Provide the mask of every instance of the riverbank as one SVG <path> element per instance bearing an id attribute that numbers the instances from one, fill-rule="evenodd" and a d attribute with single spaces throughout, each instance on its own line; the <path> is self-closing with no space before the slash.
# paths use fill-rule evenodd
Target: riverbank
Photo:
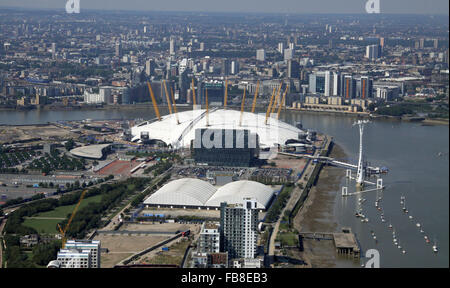
<path id="1" fill-rule="evenodd" d="M 294 219 L 293 226 L 300 232 L 340 232 L 338 220 L 335 216 L 334 209 L 336 198 L 339 191 L 341 181 L 344 176 L 343 169 L 330 166 L 324 166 L 319 174 L 316 185 L 312 187 L 305 201 Z M 330 241 L 304 241 L 304 250 L 301 254 L 302 259 L 314 268 L 348 267 L 352 265 L 341 260 L 335 252 L 334 244 Z M 339 159 L 346 158 L 346 154 L 340 146 L 335 143 L 331 150 L 330 157 Z"/>

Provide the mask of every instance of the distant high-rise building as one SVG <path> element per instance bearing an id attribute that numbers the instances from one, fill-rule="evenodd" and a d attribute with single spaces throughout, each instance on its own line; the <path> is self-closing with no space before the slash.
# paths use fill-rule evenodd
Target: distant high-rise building
<path id="1" fill-rule="evenodd" d="M 424 49 L 425 45 L 425 39 L 423 38 L 422 37 L 419 41 L 419 49 Z"/>
<path id="2" fill-rule="evenodd" d="M 294 50 L 289 48 L 290 49 L 285 49 L 284 52 L 284 60 L 286 61 L 292 59 L 294 55 Z"/>
<path id="3" fill-rule="evenodd" d="M 115 51 L 115 55 L 116 57 L 120 57 L 122 54 L 122 46 L 120 41 L 118 42 L 116 42 Z"/>
<path id="4" fill-rule="evenodd" d="M 366 76 L 362 76 L 360 80 L 360 92 L 359 94 L 361 99 L 373 98 L 373 80 Z"/>
<path id="5" fill-rule="evenodd" d="M 239 62 L 237 60 L 233 60 L 231 63 L 231 74 L 234 75 L 238 74 L 239 72 Z"/>
<path id="6" fill-rule="evenodd" d="M 265 61 L 266 55 L 266 53 L 264 49 L 258 49 L 256 52 L 256 60 L 261 61 Z"/>
<path id="7" fill-rule="evenodd" d="M 282 42 L 278 43 L 278 46 L 277 51 L 282 54 L 284 53 L 284 44 L 285 43 Z"/>
<path id="8" fill-rule="evenodd" d="M 433 41 L 433 45 L 434 49 L 437 49 L 439 46 L 439 40 L 438 39 L 434 39 Z"/>
<path id="9" fill-rule="evenodd" d="M 230 63 L 229 59 L 222 59 L 222 64 L 221 71 L 222 75 L 226 75 L 225 76 L 230 74 Z"/>
<path id="10" fill-rule="evenodd" d="M 333 77 L 332 84 L 333 82 L 332 92 L 333 90 L 332 95 L 334 96 L 338 96 L 342 95 L 340 94 L 341 88 L 340 90 L 341 81 L 341 77 L 340 73 L 336 72 L 333 73 Z"/>
<path id="11" fill-rule="evenodd" d="M 288 60 L 287 71 L 287 77 L 289 78 L 293 78 L 298 79 L 300 76 L 300 66 L 298 62 L 291 59 L 292 60 Z"/>
<path id="12" fill-rule="evenodd" d="M 352 99 L 356 97 L 356 82 L 352 75 L 345 75 L 343 83 L 344 84 L 342 88 L 343 92 L 341 96 L 342 96 L 346 99 Z"/>
<path id="13" fill-rule="evenodd" d="M 379 44 L 381 47 L 383 49 L 385 45 L 385 38 L 384 37 L 380 37 L 379 39 L 380 43 Z"/>
<path id="14" fill-rule="evenodd" d="M 220 214 L 220 230 L 221 250 L 224 252 L 228 252 L 229 258 L 255 258 L 256 250 L 258 217 L 257 202 L 253 199 L 243 199 L 241 203 L 231 204 L 221 203 Z"/>
<path id="15" fill-rule="evenodd" d="M 200 44 L 200 51 L 205 51 L 205 44 L 206 43 L 202 42 Z"/>
<path id="16" fill-rule="evenodd" d="M 175 40 L 174 38 L 170 38 L 170 55 L 175 55 L 176 49 L 176 45 Z"/>
<path id="17" fill-rule="evenodd" d="M 56 43 L 52 43 L 52 59 L 56 59 Z"/>
<path id="18" fill-rule="evenodd" d="M 153 60 L 151 59 L 150 59 L 146 61 L 145 72 L 147 76 L 152 76 L 154 72 L 155 65 Z"/>
<path id="19" fill-rule="evenodd" d="M 313 94 L 320 94 L 325 96 L 329 96 L 332 92 L 332 88 L 331 75 L 330 71 L 318 71 L 309 75 L 309 92 Z"/>
<path id="20" fill-rule="evenodd" d="M 370 60 L 374 60 L 380 58 L 381 56 L 381 45 L 369 45 L 367 46 L 366 47 L 366 53 L 365 57 Z"/>

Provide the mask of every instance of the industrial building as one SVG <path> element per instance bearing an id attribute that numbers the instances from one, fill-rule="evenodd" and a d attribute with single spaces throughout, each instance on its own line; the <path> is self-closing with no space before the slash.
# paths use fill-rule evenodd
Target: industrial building
<path id="1" fill-rule="evenodd" d="M 216 166 L 250 167 L 259 155 L 259 146 L 258 135 L 252 133 L 248 130 L 224 129 L 197 129 L 195 132 L 195 138 L 193 148 L 194 158 L 196 163 L 206 164 Z"/>
<path id="2" fill-rule="evenodd" d="M 236 203 L 240 203 L 243 197 L 255 199 L 256 208 L 260 210 L 266 210 L 269 206 L 275 191 L 268 186 L 257 182 L 244 180 L 232 182 L 218 188 L 205 181 L 192 178 L 184 178 L 169 182 L 154 193 L 144 201 L 144 205 L 151 207 L 164 207 L 190 209 L 218 209 L 223 201 L 231 204 Z"/>

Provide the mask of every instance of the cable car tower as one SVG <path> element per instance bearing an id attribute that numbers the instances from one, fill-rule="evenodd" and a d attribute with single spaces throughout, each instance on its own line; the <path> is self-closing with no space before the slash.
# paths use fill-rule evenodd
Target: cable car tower
<path id="1" fill-rule="evenodd" d="M 360 136 L 359 153 L 359 157 L 357 169 L 356 183 L 357 187 L 362 188 L 364 185 L 364 179 L 366 167 L 365 167 L 363 159 L 363 141 L 364 125 L 370 122 L 367 120 L 359 120 L 353 124 L 353 126 L 358 125 L 359 127 Z"/>

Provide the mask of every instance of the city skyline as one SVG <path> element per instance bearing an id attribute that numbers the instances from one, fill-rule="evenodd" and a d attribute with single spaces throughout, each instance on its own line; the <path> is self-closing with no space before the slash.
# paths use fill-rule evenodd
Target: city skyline
<path id="1" fill-rule="evenodd" d="M 186 1 L 172 0 L 156 3 L 149 3 L 143 0 L 132 0 L 125 2 L 116 0 L 108 1 L 107 7 L 105 7 L 105 1 L 99 0 L 85 1 L 81 0 L 80 3 L 81 10 L 102 10 L 109 11 L 113 10 L 140 11 L 152 11 L 156 12 L 160 11 L 209 12 L 219 12 L 232 13 L 241 12 L 248 13 L 252 12 L 257 13 L 306 14 L 365 14 L 366 0 L 344 0 L 344 4 L 331 0 L 311 1 L 303 0 L 282 0 L 275 3 L 265 0 L 260 1 L 254 0 L 240 1 L 232 0 L 225 2 L 201 0 Z M 425 14 L 448 15 L 449 6 L 449 2 L 444 0 L 433 0 L 432 3 L 416 0 L 410 0 L 386 1 L 380 0 L 380 8 L 381 14 Z M 4 0 L 0 7 L 39 9 L 64 9 L 67 1 L 47 0 L 37 2 L 29 0 Z"/>

